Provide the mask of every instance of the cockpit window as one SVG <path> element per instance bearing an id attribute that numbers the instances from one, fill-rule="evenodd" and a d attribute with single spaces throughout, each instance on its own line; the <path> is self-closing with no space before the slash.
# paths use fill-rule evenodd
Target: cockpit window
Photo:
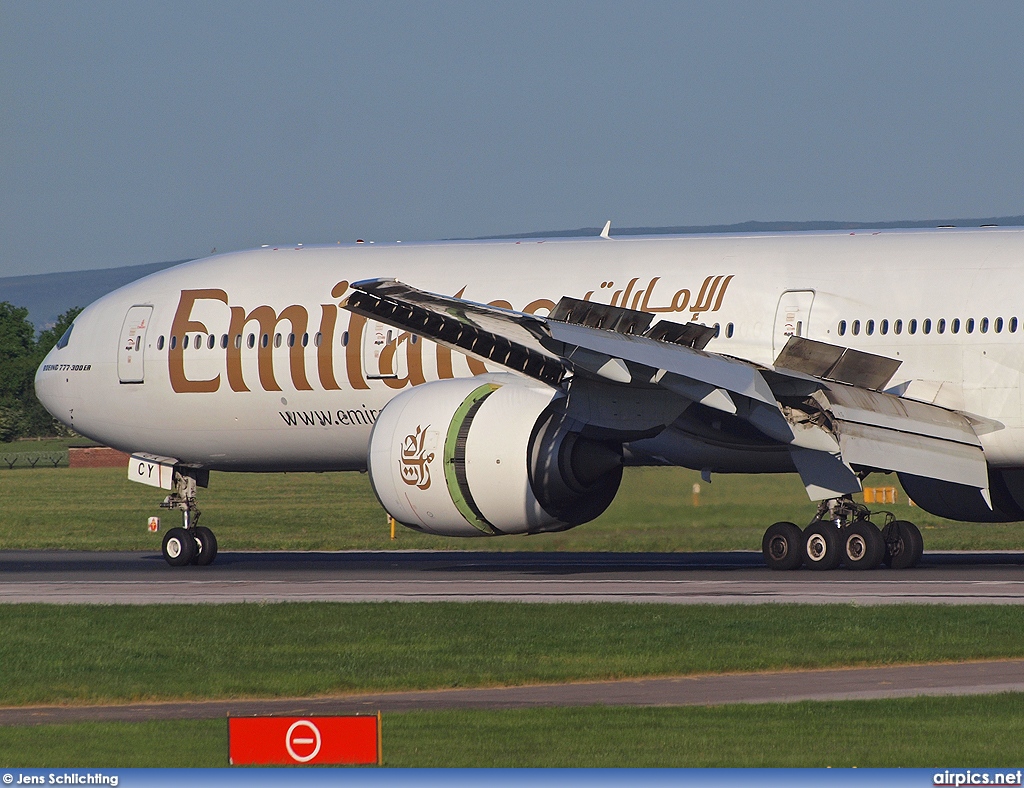
<path id="1" fill-rule="evenodd" d="M 58 349 L 62 349 L 68 345 L 74 326 L 73 322 L 67 329 L 57 342 L 55 347 Z"/>

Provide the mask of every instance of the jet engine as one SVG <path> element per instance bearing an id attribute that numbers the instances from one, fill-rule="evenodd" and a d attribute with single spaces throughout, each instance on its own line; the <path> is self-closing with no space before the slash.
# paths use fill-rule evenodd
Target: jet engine
<path id="1" fill-rule="evenodd" d="M 371 433 L 368 464 L 371 482 L 378 500 L 396 521 L 414 529 L 440 535 L 475 536 L 561 531 L 594 519 L 606 509 L 617 492 L 622 477 L 622 444 L 583 436 L 579 423 L 561 416 L 562 391 L 513 376 L 492 376 L 431 382 L 406 391 L 391 400 L 380 413 Z"/>

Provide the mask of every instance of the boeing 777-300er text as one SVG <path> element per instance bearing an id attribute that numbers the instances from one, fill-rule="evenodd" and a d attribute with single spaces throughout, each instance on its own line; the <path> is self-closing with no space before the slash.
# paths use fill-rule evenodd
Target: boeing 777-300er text
<path id="1" fill-rule="evenodd" d="M 1024 365 L 1024 228 L 1000 228 L 607 238 L 602 238 L 272 247 L 215 256 L 163 270 L 111 293 L 86 308 L 38 368 L 35 391 L 50 412 L 76 432 L 131 454 L 128 478 L 170 490 L 162 506 L 183 512 L 183 525 L 165 533 L 162 554 L 171 565 L 212 563 L 218 546 L 210 528 L 198 525 L 197 487 L 206 487 L 210 470 L 254 472 L 368 470 L 377 499 L 398 523 L 436 535 L 483 536 L 561 531 L 597 518 L 614 499 L 625 465 L 677 465 L 712 473 L 798 473 L 817 509 L 806 529 L 785 521 L 769 526 L 762 543 L 765 560 L 774 569 L 912 567 L 924 549 L 919 529 L 904 520 L 872 524 L 870 512 L 851 498 L 868 474 L 895 472 L 918 507 L 959 521 L 1024 521 L 1024 429 L 1020 383 Z"/>

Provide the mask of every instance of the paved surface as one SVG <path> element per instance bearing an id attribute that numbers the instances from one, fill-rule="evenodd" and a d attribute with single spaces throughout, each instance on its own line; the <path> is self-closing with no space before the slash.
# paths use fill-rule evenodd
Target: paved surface
<path id="1" fill-rule="evenodd" d="M 539 707 L 598 705 L 621 706 L 673 706 L 911 697 L 922 695 L 966 695 L 1024 691 L 1024 660 L 972 663 L 681 677 L 500 688 L 460 689 L 356 695 L 321 698 L 155 703 L 106 706 L 0 708 L 0 725 L 26 725 L 89 721 L 138 721 L 172 719 L 207 719 L 262 714 L 298 716 L 363 712 L 453 709 L 505 709 Z"/>
<path id="2" fill-rule="evenodd" d="M 221 553 L 212 567 L 171 568 L 156 553 L 105 553 L 26 551 L 0 551 L 0 603 L 30 602 L 128 604 L 159 603 L 221 603 L 251 601 L 449 601 L 732 603 L 847 603 L 1024 604 L 1024 553 L 928 553 L 914 570 L 770 572 L 757 552 L 678 554 L 640 553 L 488 553 L 431 551 L 299 553 Z"/>

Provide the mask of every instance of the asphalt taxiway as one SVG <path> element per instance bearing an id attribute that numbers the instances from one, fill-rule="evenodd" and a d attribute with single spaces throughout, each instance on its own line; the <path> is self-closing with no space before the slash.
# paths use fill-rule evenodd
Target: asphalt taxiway
<path id="1" fill-rule="evenodd" d="M 212 567 L 170 568 L 157 553 L 108 553 L 49 551 L 0 551 L 0 603 L 26 602 L 119 604 L 314 601 L 460 601 L 685 603 L 724 604 L 788 603 L 923 604 L 1024 604 L 1024 552 L 927 552 L 917 568 L 909 570 L 771 572 L 758 552 L 689 553 L 572 553 L 429 551 L 332 552 L 223 552 Z"/>

